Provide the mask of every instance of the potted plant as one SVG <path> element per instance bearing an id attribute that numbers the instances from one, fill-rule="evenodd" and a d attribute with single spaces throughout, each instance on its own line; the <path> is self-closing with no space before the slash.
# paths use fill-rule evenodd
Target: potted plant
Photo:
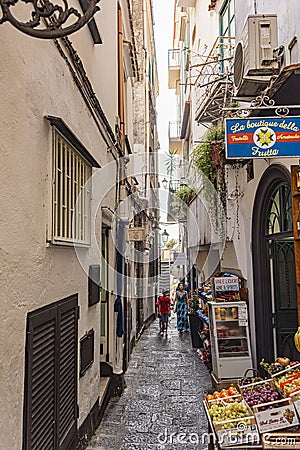
<path id="1" fill-rule="evenodd" d="M 196 291 L 192 291 L 191 293 L 191 297 L 188 303 L 189 309 L 189 315 L 188 313 L 191 336 L 192 344 L 193 348 L 202 348 L 203 344 L 201 339 L 199 333 L 203 328 L 203 323 L 199 316 L 198 316 L 197 312 L 199 309 L 199 299 L 198 292 Z"/>

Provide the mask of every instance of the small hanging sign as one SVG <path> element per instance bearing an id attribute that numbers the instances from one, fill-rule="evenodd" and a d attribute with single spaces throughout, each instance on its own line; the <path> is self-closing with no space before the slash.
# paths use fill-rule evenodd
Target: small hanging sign
<path id="1" fill-rule="evenodd" d="M 129 241 L 144 241 L 146 238 L 146 231 L 145 227 L 130 227 L 132 228 L 128 228 L 127 232 L 128 240 Z"/>

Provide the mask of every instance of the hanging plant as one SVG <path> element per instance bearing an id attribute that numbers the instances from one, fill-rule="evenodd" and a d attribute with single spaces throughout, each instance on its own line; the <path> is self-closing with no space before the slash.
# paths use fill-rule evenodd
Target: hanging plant
<path id="1" fill-rule="evenodd" d="M 175 193 L 176 197 L 177 197 L 183 201 L 186 205 L 189 205 L 193 199 L 197 196 L 197 192 L 196 188 L 187 186 L 184 186 Z"/>
<path id="2" fill-rule="evenodd" d="M 198 171 L 198 178 L 200 170 L 200 179 L 202 179 L 202 184 L 201 195 L 208 203 L 210 219 L 214 230 L 219 234 L 221 239 L 225 237 L 224 218 L 225 217 L 227 191 L 225 181 L 225 171 L 224 167 L 225 160 L 223 151 L 224 147 L 225 133 L 223 123 L 212 125 L 207 131 L 203 138 L 203 143 L 194 148 L 192 155 L 192 164 Z M 201 173 L 206 176 L 201 178 Z"/>
<path id="3" fill-rule="evenodd" d="M 192 163 L 202 172 L 206 175 L 209 180 L 213 182 L 213 175 L 215 164 L 215 160 L 213 156 L 213 146 L 223 146 L 225 135 L 223 124 L 219 124 L 217 125 L 212 125 L 208 130 L 204 136 L 203 140 L 204 142 L 195 147 L 192 154 Z"/>
<path id="4" fill-rule="evenodd" d="M 173 238 L 169 240 L 166 244 L 166 248 L 168 249 L 174 247 L 174 246 L 176 243 L 175 239 Z"/>

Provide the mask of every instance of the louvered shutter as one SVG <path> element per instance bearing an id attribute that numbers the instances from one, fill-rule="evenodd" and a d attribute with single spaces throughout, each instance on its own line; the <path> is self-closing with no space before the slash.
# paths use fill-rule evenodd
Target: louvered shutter
<path id="1" fill-rule="evenodd" d="M 77 385 L 78 309 L 78 297 L 75 295 L 52 305 L 48 308 L 36 311 L 28 314 L 26 353 L 24 422 L 24 433 L 23 450 L 66 450 L 70 444 L 76 439 L 77 425 Z"/>
<path id="2" fill-rule="evenodd" d="M 63 450 L 67 448 L 77 429 L 77 344 L 78 340 L 77 331 L 77 298 L 72 298 L 58 308 L 59 349 L 59 378 L 58 401 L 58 429 L 59 449 Z"/>
<path id="3" fill-rule="evenodd" d="M 55 357 L 56 313 L 56 309 L 54 308 L 41 312 L 30 318 L 28 325 L 27 343 L 28 361 L 27 384 L 28 382 L 27 397 L 27 410 L 25 423 L 27 437 L 26 442 L 26 448 L 32 450 L 51 450 L 55 449 L 55 417 L 56 401 L 55 394 L 56 376 Z"/>

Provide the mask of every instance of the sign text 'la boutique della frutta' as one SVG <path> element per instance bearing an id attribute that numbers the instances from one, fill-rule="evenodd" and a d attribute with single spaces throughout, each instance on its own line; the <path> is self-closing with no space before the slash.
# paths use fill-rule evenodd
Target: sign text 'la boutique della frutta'
<path id="1" fill-rule="evenodd" d="M 286 157 L 300 157 L 300 117 L 292 116 L 294 117 L 271 117 L 244 119 L 225 119 L 226 143 L 226 157 L 236 159 L 263 158 Z"/>

